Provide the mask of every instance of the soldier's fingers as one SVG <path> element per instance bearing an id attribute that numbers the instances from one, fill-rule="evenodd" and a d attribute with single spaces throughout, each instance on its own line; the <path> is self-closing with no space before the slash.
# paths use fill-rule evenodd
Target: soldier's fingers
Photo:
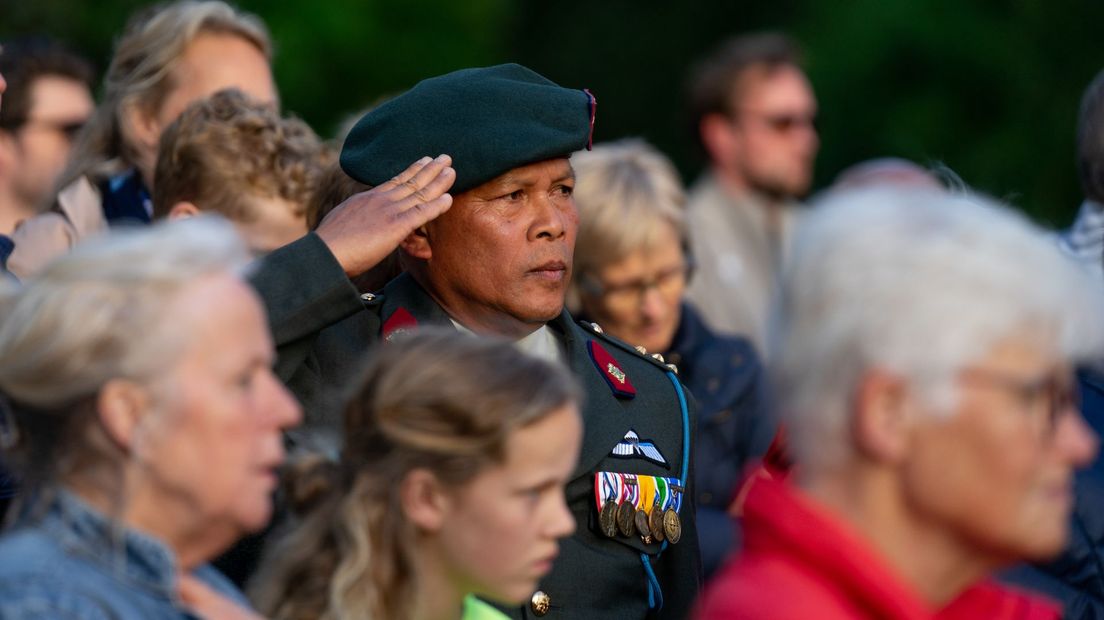
<path id="1" fill-rule="evenodd" d="M 450 168 L 451 158 L 447 155 L 440 155 L 416 172 L 414 176 L 408 180 L 400 187 L 395 190 L 396 195 L 404 197 L 414 194 L 417 190 L 421 189 L 423 194 L 419 202 L 435 198 L 437 194 L 431 194 L 427 189 L 435 179 L 439 178 L 444 170 Z M 404 194 L 401 192 L 409 192 Z"/>
<path id="2" fill-rule="evenodd" d="M 408 168 L 401 172 L 390 180 L 380 185 L 379 188 L 384 191 L 390 190 L 402 185 L 411 179 L 428 164 L 434 160 L 430 156 L 425 156 L 411 164 Z"/>
<path id="3" fill-rule="evenodd" d="M 400 202 L 399 208 L 404 210 L 433 200 L 442 195 L 450 189 L 456 178 L 456 174 L 453 168 L 446 166 L 436 171 L 436 175 L 426 179 L 425 183 L 408 195 L 406 199 Z"/>
<path id="4" fill-rule="evenodd" d="M 445 193 L 438 196 L 432 200 L 415 204 L 410 208 L 402 212 L 399 216 L 404 228 L 414 230 L 439 216 L 451 207 L 453 200 L 450 194 Z"/>

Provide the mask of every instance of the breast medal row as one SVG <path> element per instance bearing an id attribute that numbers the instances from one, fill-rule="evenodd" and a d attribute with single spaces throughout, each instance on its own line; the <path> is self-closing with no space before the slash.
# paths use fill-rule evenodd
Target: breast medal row
<path id="1" fill-rule="evenodd" d="M 602 533 L 610 538 L 639 536 L 645 544 L 657 543 L 666 540 L 672 544 L 678 543 L 681 538 L 681 520 L 679 516 L 684 488 L 678 478 L 671 478 L 611 472 L 597 472 L 595 476 L 595 497 L 599 513 L 599 523 Z"/>

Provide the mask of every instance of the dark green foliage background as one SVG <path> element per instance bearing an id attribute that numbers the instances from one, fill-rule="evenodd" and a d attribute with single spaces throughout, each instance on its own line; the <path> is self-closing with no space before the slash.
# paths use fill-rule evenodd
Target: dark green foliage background
<path id="1" fill-rule="evenodd" d="M 1073 160 L 1074 128 L 1081 90 L 1104 65 L 1101 26 L 1104 22 L 1104 2 L 1091 0 L 778 0 L 771 2 L 712 2 L 480 0 L 457 2 L 422 0 L 325 0 L 303 1 L 243 0 L 239 5 L 264 17 L 277 43 L 276 74 L 285 108 L 303 117 L 324 135 L 332 135 L 344 118 L 383 96 L 407 88 L 419 79 L 458 68 L 508 61 L 521 61 L 566 86 L 589 87 L 599 98 L 598 140 L 642 135 L 670 154 L 690 181 L 702 167 L 682 118 L 682 90 L 687 67 L 729 34 L 763 28 L 785 29 L 804 44 L 808 70 L 821 103 L 822 152 L 817 165 L 817 187 L 824 187 L 844 167 L 865 158 L 894 155 L 929 164 L 942 162 L 976 188 L 1005 199 L 1049 225 L 1065 226 L 1081 200 Z M 133 10 L 145 3 L 123 0 L 0 0 L 0 38 L 45 31 L 68 41 L 105 67 L 113 39 Z"/>

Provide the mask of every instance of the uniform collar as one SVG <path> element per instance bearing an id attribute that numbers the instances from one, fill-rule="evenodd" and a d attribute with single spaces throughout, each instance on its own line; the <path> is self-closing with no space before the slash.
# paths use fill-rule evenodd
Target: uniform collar
<path id="1" fill-rule="evenodd" d="M 408 273 L 404 272 L 391 281 L 383 290 L 384 297 L 382 315 L 385 326 L 394 314 L 402 310 L 409 314 L 415 324 L 450 324 L 462 331 L 471 331 L 448 315 L 446 311 L 437 304 L 423 287 Z M 517 346 L 526 353 L 551 361 L 564 362 L 564 352 L 558 343 L 557 331 L 561 332 L 564 330 L 551 328 L 550 324 L 561 322 L 563 314 L 517 342 Z"/>
<path id="2" fill-rule="evenodd" d="M 522 352 L 546 361 L 558 363 L 563 362 L 563 354 L 555 336 L 546 324 L 519 340 L 514 341 L 515 346 Z M 457 330 L 470 334 L 475 333 L 451 317 L 450 322 Z"/>

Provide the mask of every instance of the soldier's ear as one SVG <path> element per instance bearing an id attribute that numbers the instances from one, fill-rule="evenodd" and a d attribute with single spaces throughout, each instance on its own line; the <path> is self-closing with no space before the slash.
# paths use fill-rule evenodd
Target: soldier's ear
<path id="1" fill-rule="evenodd" d="M 401 242 L 400 246 L 405 253 L 414 258 L 425 260 L 429 260 L 432 255 L 432 250 L 430 240 L 426 226 L 422 226 L 412 232 Z"/>
<path id="2" fill-rule="evenodd" d="M 413 469 L 404 476 L 400 482 L 400 500 L 403 512 L 408 520 L 422 530 L 429 532 L 439 531 L 444 524 L 450 509 L 450 499 L 444 486 L 432 472 L 424 469 Z"/>

